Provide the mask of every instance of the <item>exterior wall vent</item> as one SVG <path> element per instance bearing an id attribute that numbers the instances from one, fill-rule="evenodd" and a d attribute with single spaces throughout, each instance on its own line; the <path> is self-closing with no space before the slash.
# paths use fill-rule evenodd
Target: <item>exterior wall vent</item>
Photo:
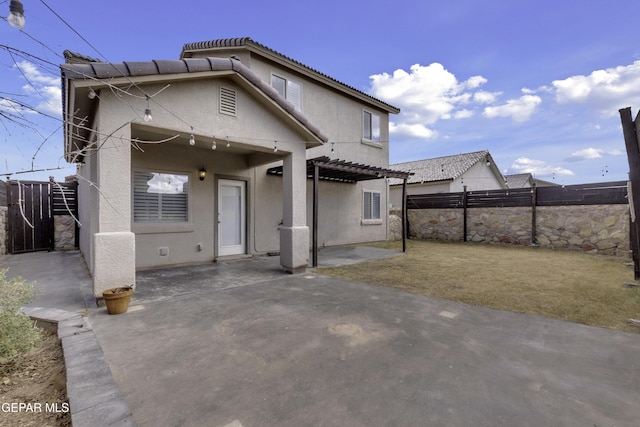
<path id="1" fill-rule="evenodd" d="M 236 117 L 237 113 L 237 94 L 235 90 L 220 86 L 220 98 L 219 113 L 232 116 Z"/>

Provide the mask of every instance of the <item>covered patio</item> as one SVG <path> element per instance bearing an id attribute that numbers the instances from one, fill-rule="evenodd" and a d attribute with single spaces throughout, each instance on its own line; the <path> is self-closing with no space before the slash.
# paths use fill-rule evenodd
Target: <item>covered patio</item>
<path id="1" fill-rule="evenodd" d="M 403 179 L 402 231 L 402 251 L 406 252 L 406 241 L 407 235 L 406 226 L 407 222 L 406 211 L 406 186 L 408 177 L 414 173 L 350 162 L 323 156 L 307 160 L 307 178 L 313 179 L 313 186 L 312 253 L 311 267 L 318 267 L 318 221 L 319 191 L 319 181 L 321 180 L 353 184 L 359 181 L 392 178 Z M 267 169 L 267 174 L 283 176 L 283 167 L 279 166 Z"/>

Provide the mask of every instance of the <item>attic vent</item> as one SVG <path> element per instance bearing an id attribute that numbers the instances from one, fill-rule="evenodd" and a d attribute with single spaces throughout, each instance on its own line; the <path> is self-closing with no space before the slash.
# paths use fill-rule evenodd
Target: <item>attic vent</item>
<path id="1" fill-rule="evenodd" d="M 223 87 L 220 87 L 220 98 L 219 113 L 227 115 L 236 116 L 237 112 L 237 95 L 235 90 Z"/>

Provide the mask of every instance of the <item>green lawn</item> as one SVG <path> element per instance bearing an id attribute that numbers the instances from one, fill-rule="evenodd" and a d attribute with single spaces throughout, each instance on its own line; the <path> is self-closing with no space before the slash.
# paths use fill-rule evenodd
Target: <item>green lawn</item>
<path id="1" fill-rule="evenodd" d="M 597 326 L 639 333 L 640 328 L 628 325 L 627 318 L 640 319 L 640 288 L 625 288 L 623 282 L 633 282 L 633 269 L 624 265 L 630 260 L 589 255 L 575 252 L 550 250 L 541 248 L 464 243 L 447 243 L 409 240 L 406 254 L 389 259 L 334 268 L 318 268 L 317 273 L 349 279 L 419 294 L 504 310 L 538 315 Z M 400 242 L 381 242 L 370 246 L 401 250 Z"/>

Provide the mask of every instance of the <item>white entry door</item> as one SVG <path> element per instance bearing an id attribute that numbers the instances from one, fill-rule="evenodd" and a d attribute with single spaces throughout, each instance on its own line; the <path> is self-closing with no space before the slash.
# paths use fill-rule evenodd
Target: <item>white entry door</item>
<path id="1" fill-rule="evenodd" d="M 246 254 L 246 183 L 243 181 L 220 179 L 218 182 L 218 255 L 221 256 L 242 254 Z"/>

